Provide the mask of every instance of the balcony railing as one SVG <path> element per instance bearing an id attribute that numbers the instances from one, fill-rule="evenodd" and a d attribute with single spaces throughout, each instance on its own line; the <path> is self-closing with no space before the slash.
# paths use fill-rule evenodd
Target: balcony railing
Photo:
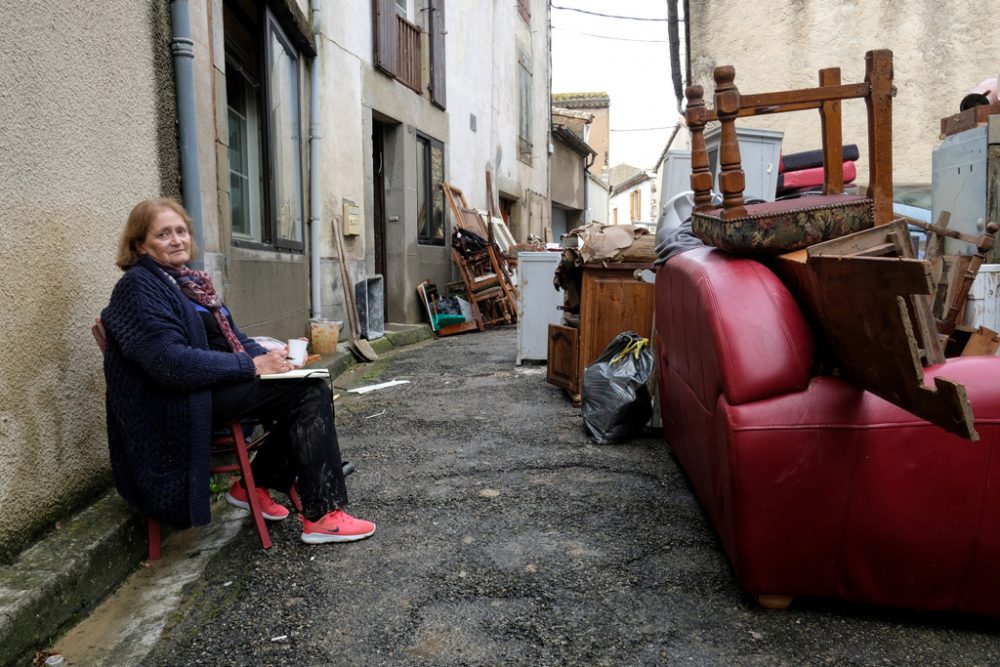
<path id="1" fill-rule="evenodd" d="M 421 43 L 420 39 L 421 29 L 404 18 L 397 14 L 397 24 L 398 66 L 397 79 L 403 84 L 421 94 Z"/>

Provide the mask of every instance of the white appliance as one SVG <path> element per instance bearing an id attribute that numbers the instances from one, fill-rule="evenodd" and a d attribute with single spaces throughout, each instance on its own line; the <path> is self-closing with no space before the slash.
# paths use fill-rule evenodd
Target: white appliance
<path id="1" fill-rule="evenodd" d="M 517 351 L 516 362 L 519 366 L 524 360 L 544 361 L 547 359 L 548 334 L 548 324 L 560 324 L 564 293 L 555 289 L 553 282 L 556 269 L 561 258 L 561 252 L 519 252 L 518 257 L 517 279 L 518 284 Z"/>
<path id="2" fill-rule="evenodd" d="M 744 173 L 745 181 L 744 197 L 773 201 L 776 195 L 779 166 L 783 135 L 783 131 L 738 127 L 736 131 L 741 160 L 741 168 Z M 710 166 L 714 181 L 713 190 L 719 191 L 718 178 L 721 167 L 719 160 L 719 153 L 721 141 L 721 126 L 717 125 L 705 131 L 704 135 Z"/>

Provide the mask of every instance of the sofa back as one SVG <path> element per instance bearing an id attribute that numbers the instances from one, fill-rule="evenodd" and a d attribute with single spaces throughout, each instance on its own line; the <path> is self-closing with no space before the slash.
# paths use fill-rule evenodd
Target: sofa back
<path id="1" fill-rule="evenodd" d="M 781 280 L 760 262 L 705 246 L 676 255 L 658 269 L 656 281 L 656 321 L 659 364 L 668 364 L 689 387 L 706 411 L 713 413 L 720 392 L 731 405 L 747 403 L 806 389 L 811 378 L 816 351 L 814 337 L 797 304 Z"/>

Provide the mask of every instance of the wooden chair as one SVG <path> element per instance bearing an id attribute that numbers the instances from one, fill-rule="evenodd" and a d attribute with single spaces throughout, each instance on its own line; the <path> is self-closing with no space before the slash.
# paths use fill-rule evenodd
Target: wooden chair
<path id="1" fill-rule="evenodd" d="M 704 106 L 702 86 L 688 86 L 686 120 L 691 132 L 692 154 L 691 184 L 695 202 L 692 224 L 695 234 L 711 245 L 736 252 L 778 254 L 892 221 L 892 153 L 891 122 L 893 87 L 892 52 L 886 49 L 867 52 L 865 82 L 842 85 L 839 67 L 819 71 L 819 87 L 742 96 L 734 84 L 735 70 L 731 65 L 715 68 L 714 110 Z M 746 205 L 743 196 L 744 180 L 735 125 L 736 118 L 805 110 L 818 110 L 821 118 L 824 161 L 824 187 L 822 196 Z M 865 197 L 843 194 L 841 101 L 849 99 L 863 99 L 867 108 L 869 185 Z M 705 124 L 717 120 L 721 126 L 719 185 L 723 199 L 721 209 L 712 205 L 713 179 L 704 137 Z"/>
<path id="2" fill-rule="evenodd" d="M 501 252 L 494 242 L 490 241 L 491 235 L 478 211 L 468 206 L 463 191 L 444 181 L 441 185 L 452 212 L 458 234 L 469 230 L 488 242 L 482 251 L 465 253 L 452 246 L 452 257 L 465 286 L 473 311 L 473 316 L 480 330 L 489 324 L 510 323 L 516 321 L 516 306 L 517 292 L 512 281 L 509 268 Z"/>
<path id="3" fill-rule="evenodd" d="M 250 453 L 257 450 L 265 441 L 269 434 L 267 430 L 263 430 L 255 437 L 248 439 L 246 433 L 256 428 L 261 423 L 256 420 L 230 420 L 222 427 L 214 431 L 211 444 L 211 454 L 214 461 L 225 458 L 224 462 L 212 463 L 211 474 L 240 472 L 247 492 L 247 498 L 255 528 L 259 536 L 262 548 L 269 549 L 272 545 L 256 492 L 256 487 L 250 465 Z M 159 521 L 147 516 L 148 552 L 148 560 L 159 560 L 161 552 L 161 533 Z M 102 353 L 106 351 L 107 344 L 105 331 L 99 317 L 92 328 L 93 335 Z M 289 495 L 296 510 L 301 513 L 302 507 L 294 486 Z M 235 455 L 235 463 L 230 462 Z"/>

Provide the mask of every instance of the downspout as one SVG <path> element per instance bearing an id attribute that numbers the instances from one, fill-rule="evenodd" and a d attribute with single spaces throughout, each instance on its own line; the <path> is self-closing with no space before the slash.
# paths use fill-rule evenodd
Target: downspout
<path id="1" fill-rule="evenodd" d="M 320 130 L 320 60 L 321 47 L 319 43 L 321 34 L 319 0 L 312 0 L 311 7 L 313 34 L 316 41 L 316 55 L 311 61 L 310 92 L 310 199 L 309 203 L 310 215 L 310 280 L 312 319 L 322 318 L 321 299 L 320 207 L 320 175 L 319 160 Z"/>
<path id="2" fill-rule="evenodd" d="M 172 40 L 171 45 L 175 75 L 175 89 L 179 130 L 182 198 L 185 207 L 192 219 L 193 240 L 204 256 L 204 239 L 200 185 L 200 176 L 194 77 L 193 67 L 194 51 L 191 35 L 189 9 L 187 0 L 171 0 Z M 190 262 L 191 268 L 204 269 L 204 259 L 195 259 Z"/>
<path id="3" fill-rule="evenodd" d="M 589 153 L 584 157 L 583 164 L 583 194 L 584 216 L 583 222 L 584 226 L 590 223 L 591 218 L 588 199 L 589 185 L 589 169 L 592 165 L 596 157 L 596 153 Z"/>
<path id="4" fill-rule="evenodd" d="M 669 54 L 671 65 L 671 74 L 673 90 L 677 101 L 677 109 L 679 114 L 683 114 L 683 107 L 684 91 L 682 85 L 682 78 L 680 58 L 680 48 L 679 25 L 678 4 L 679 0 L 668 0 L 667 4 L 668 14 L 668 26 Z"/>

